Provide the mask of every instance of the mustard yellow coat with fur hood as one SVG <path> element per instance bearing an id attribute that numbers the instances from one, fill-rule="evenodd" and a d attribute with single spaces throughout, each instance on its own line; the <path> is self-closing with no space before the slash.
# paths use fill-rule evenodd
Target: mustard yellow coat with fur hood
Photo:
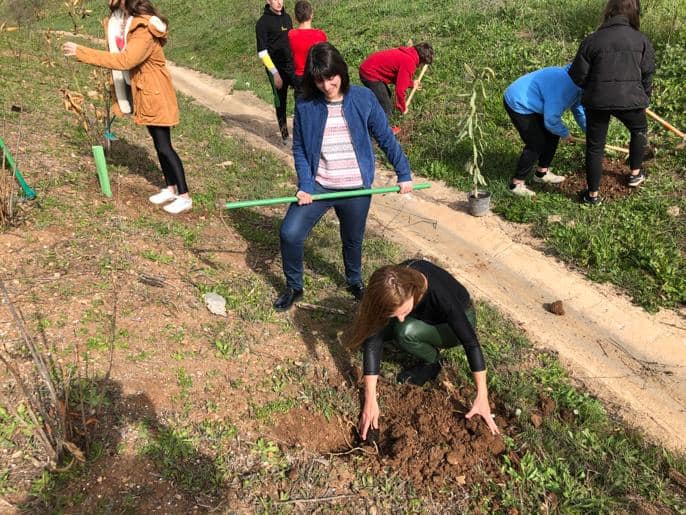
<path id="1" fill-rule="evenodd" d="M 134 122 L 139 125 L 154 126 L 176 126 L 179 122 L 179 111 L 175 92 L 162 47 L 166 43 L 167 33 L 167 26 L 156 16 L 139 16 L 132 20 L 127 36 L 126 48 L 120 53 L 113 53 L 77 46 L 76 57 L 79 61 L 105 68 L 117 70 L 126 70 L 130 72 L 134 117 Z M 113 106 L 116 115 L 118 110 L 115 102 Z"/>

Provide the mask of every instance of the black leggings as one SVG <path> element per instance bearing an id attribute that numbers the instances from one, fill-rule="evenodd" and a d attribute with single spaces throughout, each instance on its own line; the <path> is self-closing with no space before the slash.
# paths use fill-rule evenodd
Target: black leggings
<path id="1" fill-rule="evenodd" d="M 602 162 L 609 123 L 611 115 L 620 120 L 630 132 L 629 158 L 630 170 L 636 170 L 641 168 L 647 141 L 647 122 L 645 109 L 623 110 L 596 110 L 586 107 L 587 132 L 586 137 L 586 169 L 588 190 L 594 192 L 599 190 L 602 173 Z"/>
<path id="2" fill-rule="evenodd" d="M 364 86 L 370 89 L 374 93 L 382 107 L 389 121 L 392 115 L 393 107 L 391 92 L 388 85 L 380 81 L 371 81 L 364 78 L 360 73 L 359 77 Z"/>
<path id="3" fill-rule="evenodd" d="M 296 89 L 296 82 L 294 74 L 287 70 L 282 70 L 277 68 L 283 83 L 282 89 L 277 89 L 275 85 L 273 76 L 269 71 L 265 69 L 273 90 L 275 110 L 280 131 L 283 138 L 288 138 L 287 117 L 287 99 L 289 86 L 294 89 L 294 99 L 296 99 L 298 94 L 298 89 Z"/>
<path id="4" fill-rule="evenodd" d="M 176 186 L 178 195 L 182 195 L 188 192 L 183 165 L 181 160 L 171 143 L 171 132 L 170 127 L 150 126 L 146 126 L 153 140 L 154 144 L 165 180 L 167 186 Z"/>
<path id="5" fill-rule="evenodd" d="M 514 178 L 522 181 L 526 180 L 537 161 L 541 168 L 548 168 L 554 157 L 559 141 L 559 137 L 546 129 L 544 121 L 544 117 L 540 114 L 533 114 L 525 115 L 517 113 L 504 103 L 507 112 L 525 145 L 517 164 L 516 171 Z"/>

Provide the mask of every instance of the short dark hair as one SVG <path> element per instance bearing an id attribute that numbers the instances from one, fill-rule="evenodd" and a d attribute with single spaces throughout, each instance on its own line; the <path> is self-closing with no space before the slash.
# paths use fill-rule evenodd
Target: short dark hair
<path id="1" fill-rule="evenodd" d="M 631 26 L 636 30 L 640 30 L 640 0 L 609 0 L 603 12 L 603 21 L 605 22 L 612 17 L 622 15 L 627 17 Z"/>
<path id="2" fill-rule="evenodd" d="M 302 83 L 303 96 L 306 100 L 324 95 L 317 86 L 316 82 L 324 80 L 337 75 L 341 76 L 341 91 L 344 95 L 350 90 L 350 83 L 348 66 L 338 50 L 334 46 L 327 42 L 323 42 L 312 46 L 309 50 L 305 66 L 305 70 Z"/>
<path id="3" fill-rule="evenodd" d="M 294 14 L 296 19 L 298 23 L 302 23 L 311 19 L 313 15 L 313 9 L 311 4 L 306 0 L 300 0 L 295 3 L 294 9 Z"/>
<path id="4" fill-rule="evenodd" d="M 431 44 L 427 42 L 423 42 L 414 46 L 414 47 L 418 54 L 419 58 L 419 63 L 428 65 L 432 64 L 434 52 Z"/>

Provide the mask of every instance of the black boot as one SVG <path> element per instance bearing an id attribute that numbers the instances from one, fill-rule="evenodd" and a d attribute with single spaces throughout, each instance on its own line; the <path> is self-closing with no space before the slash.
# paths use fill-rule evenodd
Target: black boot
<path id="1" fill-rule="evenodd" d="M 285 311 L 291 308 L 292 305 L 303 296 L 303 290 L 296 290 L 292 288 L 287 287 L 285 291 L 277 298 L 273 305 L 274 309 L 277 311 Z"/>
<path id="2" fill-rule="evenodd" d="M 439 361 L 429 364 L 422 364 L 406 370 L 400 373 L 397 378 L 398 383 L 408 383 L 420 386 L 424 385 L 427 382 L 436 378 L 441 370 L 441 365 Z"/>
<path id="3" fill-rule="evenodd" d="M 361 301 L 363 297 L 365 288 L 363 283 L 356 283 L 358 284 L 350 285 L 347 287 L 347 291 L 352 294 L 354 298 L 358 301 Z"/>

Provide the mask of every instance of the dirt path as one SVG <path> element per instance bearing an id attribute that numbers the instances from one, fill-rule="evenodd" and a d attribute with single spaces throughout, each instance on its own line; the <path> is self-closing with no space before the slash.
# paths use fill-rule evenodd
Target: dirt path
<path id="1" fill-rule="evenodd" d="M 683 431 L 686 426 L 686 317 L 667 310 L 651 316 L 610 286 L 592 283 L 560 262 L 531 246 L 532 240 L 520 226 L 507 223 L 495 216 L 475 218 L 466 213 L 463 193 L 434 182 L 433 188 L 405 197 L 390 195 L 374 198 L 371 223 L 388 236 L 411 250 L 439 260 L 477 296 L 494 304 L 524 328 L 532 341 L 541 346 L 556 351 L 575 377 L 616 410 L 631 425 L 639 428 L 653 439 L 675 450 L 686 451 L 686 438 Z M 221 81 L 197 72 L 170 65 L 177 89 L 222 116 L 231 132 L 238 134 L 256 147 L 267 148 L 290 160 L 278 136 L 272 108 L 249 92 L 232 91 L 232 81 Z M 558 317 L 546 311 L 542 305 L 559 299 L 564 302 L 566 314 Z M 379 182 L 393 182 L 393 174 L 379 174 Z"/>

